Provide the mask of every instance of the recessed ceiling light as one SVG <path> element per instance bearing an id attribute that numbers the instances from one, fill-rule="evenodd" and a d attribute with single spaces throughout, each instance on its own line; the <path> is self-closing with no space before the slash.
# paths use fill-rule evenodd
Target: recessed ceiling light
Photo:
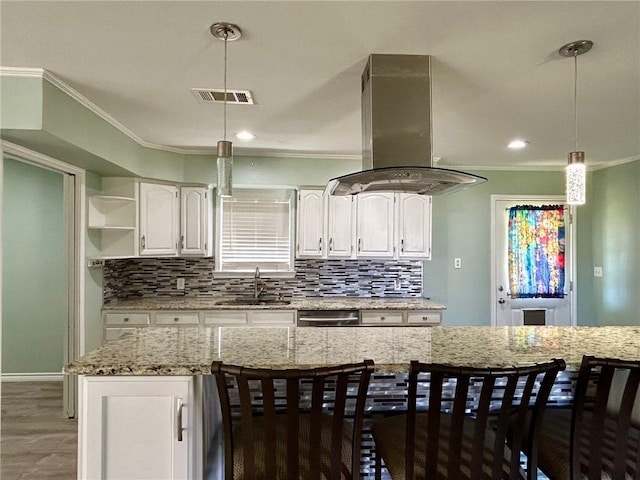
<path id="1" fill-rule="evenodd" d="M 251 140 L 255 138 L 255 135 L 248 131 L 241 131 L 237 133 L 236 134 L 236 138 L 243 140 Z"/>
<path id="2" fill-rule="evenodd" d="M 508 144 L 508 148 L 513 149 L 521 149 L 526 147 L 529 143 L 530 142 L 523 140 L 517 139 L 512 141 Z"/>

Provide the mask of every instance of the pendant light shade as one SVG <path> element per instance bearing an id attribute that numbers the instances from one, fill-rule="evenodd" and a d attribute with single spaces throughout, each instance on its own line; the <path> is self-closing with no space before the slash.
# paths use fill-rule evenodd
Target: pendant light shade
<path id="1" fill-rule="evenodd" d="M 567 44 L 560 48 L 559 53 L 565 57 L 570 57 L 574 59 L 574 111 L 575 133 L 575 151 L 568 153 L 568 164 L 566 168 L 566 202 L 571 205 L 583 205 L 586 201 L 586 174 L 585 153 L 582 151 L 578 151 L 578 126 L 577 103 L 577 81 L 578 77 L 577 62 L 577 57 L 589 51 L 593 47 L 593 42 L 586 40 L 581 40 Z"/>
<path id="2" fill-rule="evenodd" d="M 223 140 L 217 142 L 217 195 L 220 197 L 228 197 L 232 196 L 232 187 L 233 153 L 232 142 L 226 140 L 226 129 L 227 85 L 227 42 L 236 40 L 240 38 L 242 33 L 239 27 L 234 24 L 223 22 L 219 22 L 211 25 L 210 30 L 211 34 L 216 38 L 224 41 L 224 96 L 223 103 L 224 107 L 223 114 Z"/>
<path id="3" fill-rule="evenodd" d="M 584 162 L 584 152 L 570 152 L 568 156 L 568 164 L 566 168 L 566 200 L 569 205 L 583 205 L 586 201 L 586 166 Z"/>
<path id="4" fill-rule="evenodd" d="M 227 197 L 232 196 L 232 187 L 233 183 L 232 178 L 233 161 L 232 148 L 232 143 L 228 141 L 223 140 L 218 142 L 217 147 L 217 195 L 221 197 Z"/>

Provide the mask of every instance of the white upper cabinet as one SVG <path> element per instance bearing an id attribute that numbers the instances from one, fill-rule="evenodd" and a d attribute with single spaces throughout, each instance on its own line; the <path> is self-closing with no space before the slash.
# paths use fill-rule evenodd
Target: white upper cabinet
<path id="1" fill-rule="evenodd" d="M 397 242 L 398 254 L 398 258 L 403 259 L 430 259 L 431 255 L 431 196 L 400 193 L 397 197 L 398 207 L 398 237 Z"/>
<path id="2" fill-rule="evenodd" d="M 161 255 L 178 255 L 178 227 L 179 209 L 178 186 L 148 183 L 140 183 L 140 255 L 148 256 Z"/>
<path id="3" fill-rule="evenodd" d="M 322 190 L 314 190 L 300 189 L 298 199 L 297 243 L 296 254 L 296 258 L 322 258 L 324 251 L 325 242 L 324 233 L 324 199 Z"/>
<path id="4" fill-rule="evenodd" d="M 395 204 L 395 193 L 375 193 L 365 193 L 357 195 L 356 224 L 356 255 L 361 258 L 393 258 L 395 254 L 394 238 Z"/>
<path id="5" fill-rule="evenodd" d="M 329 258 L 351 258 L 354 253 L 353 242 L 353 231 L 354 223 L 353 218 L 355 213 L 353 196 L 329 196 L 327 200 L 327 234 L 328 242 L 326 256 Z"/>
<path id="6" fill-rule="evenodd" d="M 297 258 L 333 258 L 354 259 L 358 258 L 399 259 L 416 259 L 427 260 L 431 258 L 431 197 L 422 195 L 386 192 L 365 193 L 354 196 L 323 196 L 323 190 L 310 188 L 299 190 L 297 233 Z"/>
<path id="7" fill-rule="evenodd" d="M 192 184 L 188 185 L 170 184 L 128 177 L 106 177 L 102 179 L 103 194 L 90 196 L 88 200 L 87 225 L 89 232 L 88 238 L 98 252 L 89 258 L 128 258 L 142 256 L 162 256 L 191 255 L 206 256 L 212 253 L 212 202 L 208 186 Z"/>
<path id="8" fill-rule="evenodd" d="M 180 242 L 179 246 L 180 254 L 185 255 L 207 255 L 209 247 L 208 227 L 210 212 L 209 206 L 208 189 L 204 187 L 181 187 L 180 192 L 181 197 L 180 200 Z"/>
<path id="9" fill-rule="evenodd" d="M 94 245 L 88 249 L 96 252 L 91 258 L 126 258 L 136 256 L 138 251 L 138 189 L 134 178 L 106 177 L 102 181 L 103 191 L 101 195 L 96 195 L 88 197 L 87 222 L 89 242 Z"/>

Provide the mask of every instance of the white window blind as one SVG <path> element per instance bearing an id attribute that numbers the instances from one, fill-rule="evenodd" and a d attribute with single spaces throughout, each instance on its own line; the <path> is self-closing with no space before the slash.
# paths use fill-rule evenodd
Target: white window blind
<path id="1" fill-rule="evenodd" d="M 221 198 L 221 226 L 219 234 L 219 258 L 216 269 L 222 271 L 249 271 L 258 266 L 265 271 L 292 271 L 292 216 L 291 195 L 279 195 L 266 193 L 262 192 L 246 193 L 228 198 Z"/>

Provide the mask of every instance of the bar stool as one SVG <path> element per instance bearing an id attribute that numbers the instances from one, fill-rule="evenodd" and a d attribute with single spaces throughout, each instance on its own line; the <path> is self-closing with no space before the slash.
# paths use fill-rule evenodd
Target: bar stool
<path id="1" fill-rule="evenodd" d="M 259 369 L 228 365 L 214 361 L 210 370 L 215 376 L 221 405 L 224 445 L 225 476 L 227 480 L 264 480 L 287 479 L 331 480 L 359 478 L 360 462 L 360 447 L 366 395 L 371 374 L 374 369 L 374 361 L 366 360 L 360 363 L 309 369 Z"/>
<path id="2" fill-rule="evenodd" d="M 406 414 L 386 418 L 374 423 L 372 431 L 376 446 L 376 473 L 379 480 L 381 469 L 380 456 L 393 479 L 505 479 L 521 479 L 526 477 L 520 466 L 520 450 L 524 443 L 533 446 L 533 454 L 528 457 L 526 478 L 536 479 L 535 433 L 557 373 L 565 368 L 564 360 L 555 360 L 529 367 L 495 368 L 478 368 L 411 362 L 409 377 L 408 406 Z M 511 448 L 505 443 L 510 417 L 515 414 L 523 423 L 529 414 L 534 428 L 527 429 L 527 438 L 523 429 L 514 432 Z M 423 374 L 428 374 L 428 410 L 417 412 L 418 383 L 426 381 Z"/>
<path id="3" fill-rule="evenodd" d="M 578 376 L 572 408 L 548 409 L 541 425 L 539 443 L 539 467 L 546 475 L 555 480 L 607 479 L 622 480 L 640 480 L 640 361 L 628 361 L 617 359 L 584 356 Z"/>

